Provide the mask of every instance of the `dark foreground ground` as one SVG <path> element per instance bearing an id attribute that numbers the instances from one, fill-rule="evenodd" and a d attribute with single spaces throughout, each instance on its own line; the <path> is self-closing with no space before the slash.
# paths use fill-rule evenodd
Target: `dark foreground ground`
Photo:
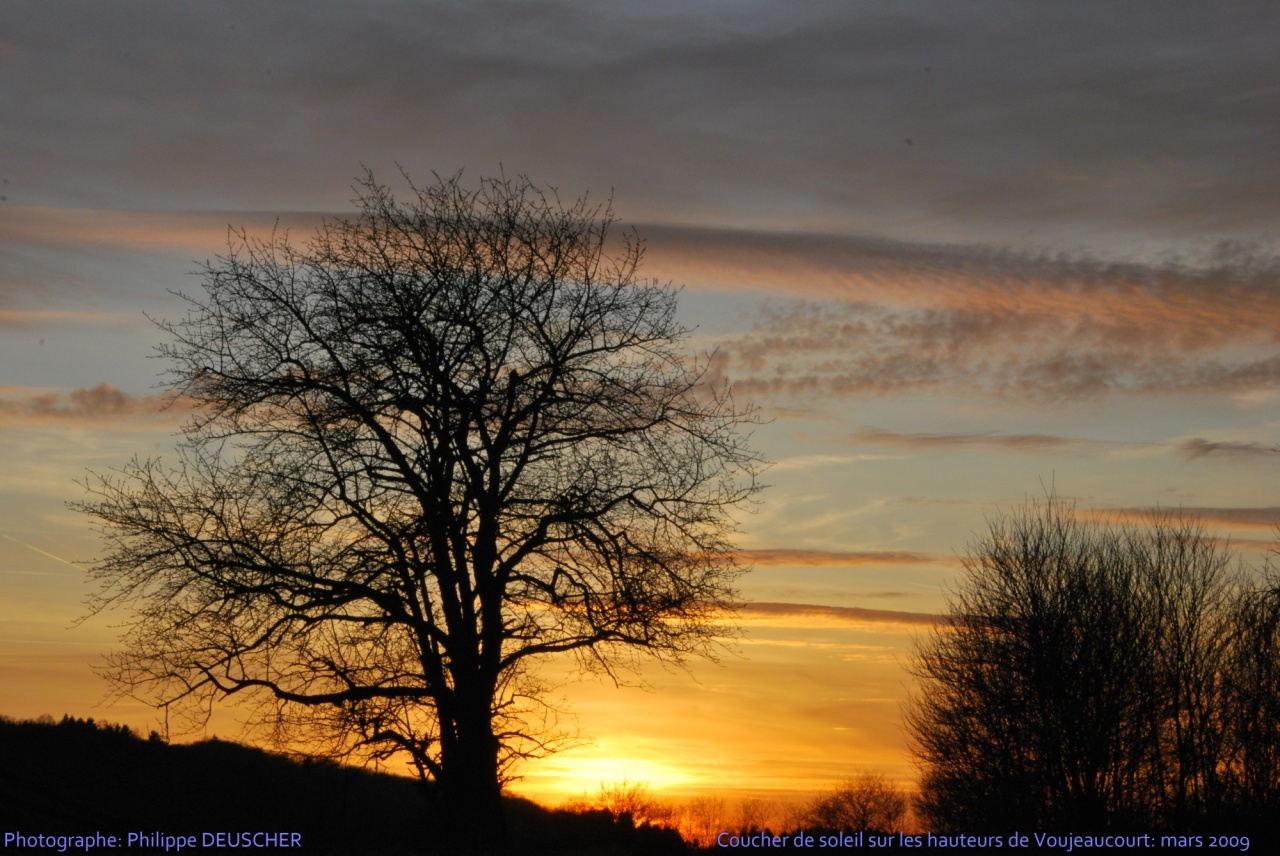
<path id="1" fill-rule="evenodd" d="M 90 854 L 137 854 L 163 852 L 189 854 L 409 854 L 442 852 L 439 830 L 422 785 L 410 779 L 320 762 L 300 762 L 229 742 L 213 740 L 187 745 L 168 745 L 156 737 L 143 739 L 122 727 L 66 718 L 61 723 L 0 721 L 0 837 L 19 832 L 24 839 L 0 839 L 5 854 L 85 853 L 74 840 L 32 845 L 31 836 L 78 836 L 113 835 L 120 839 L 114 851 L 99 843 Z M 684 845 L 673 831 L 634 826 L 600 811 L 581 814 L 548 810 L 528 801 L 511 798 L 507 807 L 515 841 L 509 853 L 651 854 L 684 852 Z M 195 847 L 177 848 L 177 836 L 195 836 Z M 286 833 L 276 839 L 244 837 L 245 833 Z M 272 841 L 301 842 L 299 847 L 266 846 Z M 130 833 L 161 836 L 127 840 Z"/>
<path id="2" fill-rule="evenodd" d="M 5 856 L 62 854 L 140 854 L 304 856 L 311 854 L 442 854 L 441 834 L 424 786 L 410 779 L 322 762 L 302 762 L 233 743 L 214 740 L 172 746 L 157 737 L 143 739 L 122 727 L 66 718 L 61 722 L 16 722 L 0 717 L 0 848 Z M 820 843 L 821 830 L 809 830 L 812 839 L 796 847 L 793 830 L 784 846 L 712 848 L 721 853 L 876 853 L 892 849 L 934 853 L 1031 852 L 1059 854 L 1136 852 L 1192 854 L 1275 853 L 1280 818 L 1259 813 L 1224 824 L 1223 836 L 1193 836 L 1166 847 L 1158 833 L 1140 850 L 1057 840 L 1045 847 L 1028 840 L 1014 846 L 1005 834 L 998 849 L 984 850 L 978 842 L 930 842 L 924 835 L 874 846 L 866 837 L 857 845 Z M 549 809 L 512 797 L 506 805 L 513 841 L 503 854 L 560 854 L 636 856 L 690 852 L 674 831 L 635 825 L 602 811 L 577 813 Z M 118 837 L 114 850 L 102 844 L 86 849 L 98 834 Z M 86 836 L 84 844 L 60 836 Z M 195 844 L 178 847 L 178 836 Z M 277 838 L 253 837 L 258 833 L 273 833 Z M 284 848 L 273 841 L 300 845 Z M 129 842 L 129 834 L 145 836 Z"/>

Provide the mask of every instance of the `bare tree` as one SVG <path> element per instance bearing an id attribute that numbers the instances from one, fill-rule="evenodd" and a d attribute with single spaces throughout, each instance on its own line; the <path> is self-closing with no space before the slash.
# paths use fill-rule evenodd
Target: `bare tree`
<path id="1" fill-rule="evenodd" d="M 714 794 L 686 798 L 676 806 L 675 821 L 683 839 L 699 847 L 710 849 L 716 846 L 717 835 L 729 829 L 729 816 L 727 804 L 724 798 Z"/>
<path id="2" fill-rule="evenodd" d="M 647 782 L 623 778 L 609 782 L 601 781 L 595 793 L 584 794 L 566 805 L 569 810 L 578 812 L 595 811 L 606 811 L 616 820 L 627 818 L 629 823 L 672 826 L 677 813 L 674 805 L 658 796 Z"/>
<path id="3" fill-rule="evenodd" d="M 1233 615 L 1233 633 L 1230 657 L 1225 683 L 1227 703 L 1226 727 L 1227 755 L 1230 760 L 1227 771 L 1232 804 L 1238 816 L 1237 826 L 1261 816 L 1273 820 L 1280 807 L 1280 576 L 1271 568 L 1260 586 L 1240 596 Z"/>
<path id="4" fill-rule="evenodd" d="M 830 792 L 823 794 L 803 808 L 797 819 L 803 827 L 847 832 L 865 831 L 886 833 L 902 831 L 908 805 L 905 794 L 878 773 L 862 773 L 839 782 Z"/>
<path id="5" fill-rule="evenodd" d="M 922 683 L 907 711 L 908 726 L 922 771 L 921 809 L 930 823 L 940 829 L 996 830 L 1012 824 L 1045 829 L 1194 828 L 1222 807 L 1225 794 L 1224 674 L 1230 649 L 1231 605 L 1238 589 L 1229 553 L 1195 523 L 1166 515 L 1153 515 L 1145 526 L 1124 527 L 1083 519 L 1053 497 L 996 519 L 964 557 L 965 576 L 938 631 L 918 643 L 916 672 Z"/>
<path id="6" fill-rule="evenodd" d="M 674 660 L 711 650 L 733 600 L 732 513 L 755 493 L 758 458 L 745 443 L 755 415 L 703 380 L 706 363 L 685 356 L 687 333 L 675 320 L 676 290 L 637 280 L 643 247 L 632 236 L 607 246 L 612 213 L 581 200 L 567 206 L 523 179 L 483 180 L 471 191 L 456 177 L 413 189 L 404 203 L 368 175 L 358 189 L 359 218 L 327 222 L 302 246 L 280 233 L 265 241 L 234 232 L 228 253 L 203 269 L 204 297 L 192 297 L 186 318 L 161 325 L 173 338 L 160 352 L 172 363 L 171 390 L 199 405 L 171 466 L 145 459 L 92 481 L 83 509 L 98 519 L 109 547 L 92 571 L 102 586 L 93 606 L 124 605 L 137 613 L 109 675 L 127 693 L 206 713 L 216 698 L 242 698 L 279 737 L 366 759 L 408 758 L 419 776 L 433 781 L 458 845 L 502 837 L 500 790 L 513 760 L 556 749 L 533 663 L 569 651 L 587 666 L 613 671 L 640 651 Z"/>
<path id="7" fill-rule="evenodd" d="M 779 818 L 783 810 L 778 804 L 772 801 L 760 798 L 746 798 L 738 802 L 736 813 L 732 828 L 744 833 L 754 833 L 779 827 Z"/>

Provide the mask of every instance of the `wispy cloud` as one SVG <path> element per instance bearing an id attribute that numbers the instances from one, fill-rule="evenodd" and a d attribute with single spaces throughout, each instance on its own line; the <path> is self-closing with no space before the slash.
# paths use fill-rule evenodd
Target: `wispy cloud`
<path id="1" fill-rule="evenodd" d="M 764 308 L 753 331 L 724 340 L 715 369 L 744 394 L 758 399 L 940 392 L 1042 402 L 1120 394 L 1245 394 L 1280 388 L 1280 258 L 1231 247 L 1196 263 L 1182 262 L 1148 265 L 1021 256 L 974 248 L 910 247 L 898 244 L 870 258 L 848 260 L 850 277 L 823 300 L 773 301 Z M 797 282 L 811 282 L 801 270 Z"/>
<path id="2" fill-rule="evenodd" d="M 125 313 L 104 311 L 0 309 L 0 326 L 9 327 L 21 327 L 47 323 L 67 323 L 98 324 L 106 322 L 125 323 L 136 321 L 135 315 Z"/>
<path id="3" fill-rule="evenodd" d="M 185 402 L 160 396 L 134 396 L 106 383 L 100 383 L 94 387 L 74 389 L 66 393 L 54 392 L 36 392 L 20 388 L 0 388 L 0 420 L 13 421 L 97 422 L 105 423 L 153 419 L 176 418 L 188 412 Z"/>
<path id="4" fill-rule="evenodd" d="M 1212 456 L 1243 457 L 1251 458 L 1261 456 L 1273 457 L 1280 462 L 1280 450 L 1275 446 L 1254 442 L 1212 441 L 1201 438 L 1191 438 L 1179 444 L 1178 449 L 1189 460 Z"/>
<path id="5" fill-rule="evenodd" d="M 838 228 L 1040 237 L 1061 230 L 1097 237 L 1240 230 L 1275 234 L 1277 176 L 1270 143 L 1277 135 L 1276 91 L 1275 11 L 1261 3 L 1224 13 L 1218 4 L 1172 4 L 1154 24 L 1148 13 L 1094 0 L 1016 9 L 996 3 L 736 4 L 730 16 L 717 4 L 483 2 L 439 5 L 392 0 L 356 10 L 335 0 L 315 0 L 304 19 L 269 5 L 245 10 L 231 24 L 207 8 L 121 0 L 107 10 L 87 3 L 74 15 L 1 11 L 9 111 L 26 119 L 7 132 L 11 200 L 113 198 L 128 206 L 327 207 L 340 203 L 359 159 L 384 167 L 409 156 L 413 172 L 473 166 L 533 169 L 564 187 L 618 188 L 620 198 L 645 212 L 672 211 L 688 222 L 837 224 Z"/>
<path id="6" fill-rule="evenodd" d="M 1276 553 L 1280 548 L 1280 544 L 1274 539 L 1250 538 L 1233 538 L 1230 539 L 1230 545 L 1239 550 L 1255 553 Z"/>
<path id="7" fill-rule="evenodd" d="M 1280 313 L 1280 257 L 1249 245 L 1225 243 L 1185 256 L 1142 261 L 1109 260 L 1081 254 L 1024 252 L 983 244 L 892 240 L 868 236 L 794 232 L 739 231 L 653 225 L 638 227 L 647 240 L 647 265 L 694 285 L 735 291 L 750 290 L 803 299 L 891 306 L 901 309 L 971 309 L 981 316 L 1050 317 L 1090 321 L 1117 339 L 1137 330 L 1174 325 L 1181 333 L 1179 345 L 1227 341 L 1243 330 L 1256 330 Z"/>
<path id="8" fill-rule="evenodd" d="M 787 626 L 851 626 L 878 625 L 929 626 L 937 622 L 937 616 L 927 613 L 790 603 L 766 602 L 752 602 L 741 605 L 742 615 L 748 622 Z"/>
<path id="9" fill-rule="evenodd" d="M 857 551 L 847 552 L 781 548 L 738 551 L 736 555 L 745 562 L 761 566 L 776 566 L 783 565 L 840 567 L 844 566 L 928 564 L 936 561 L 936 557 L 924 553 L 897 551 Z"/>
<path id="10" fill-rule="evenodd" d="M 887 445 L 911 450 L 953 449 L 970 447 L 1003 449 L 1030 452 L 1063 449 L 1093 442 L 1055 435 L 1037 434 L 963 433 L 902 433 L 879 429 L 868 429 L 852 433 L 849 438 L 854 443 L 872 445 Z"/>
<path id="11" fill-rule="evenodd" d="M 771 463 L 770 468 L 772 472 L 803 469 L 822 468 L 871 461 L 876 461 L 892 459 L 894 455 L 874 454 L 820 454 L 818 455 L 806 455 L 782 459 Z"/>
<path id="12" fill-rule="evenodd" d="M 0 207 L 0 243 L 15 245 L 53 246 L 80 245 L 104 246 L 155 251 L 178 251 L 200 256 L 226 249 L 228 228 L 243 229 L 252 235 L 267 237 L 273 230 L 284 231 L 305 239 L 330 215 L 307 212 L 229 212 L 208 211 L 168 212 L 22 207 Z"/>
<path id="13" fill-rule="evenodd" d="M 1123 521 L 1141 521 L 1149 519 L 1153 513 L 1169 513 L 1186 518 L 1193 518 L 1210 527 L 1239 528 L 1262 528 L 1275 529 L 1280 526 L 1280 506 L 1264 507 L 1233 507 L 1182 506 L 1175 508 L 1167 508 L 1154 511 L 1149 508 L 1123 508 L 1101 509 L 1091 514 Z"/>

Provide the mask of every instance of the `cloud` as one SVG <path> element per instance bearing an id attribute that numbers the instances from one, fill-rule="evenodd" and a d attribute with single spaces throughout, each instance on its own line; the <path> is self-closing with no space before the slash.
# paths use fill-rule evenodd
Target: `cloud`
<path id="1" fill-rule="evenodd" d="M 1264 539 L 1234 538 L 1230 538 L 1230 545 L 1235 549 L 1248 552 L 1274 554 L 1280 548 L 1280 544 L 1274 539 Z"/>
<path id="2" fill-rule="evenodd" d="M 326 218 L 335 218 L 342 215 L 311 212 L 198 211 L 172 212 L 6 207 L 0 207 L 0 242 L 11 245 L 40 246 L 89 245 L 206 255 L 226 251 L 229 228 L 244 229 L 253 236 L 266 237 L 274 230 L 291 233 L 294 238 L 306 240 Z"/>
<path id="3" fill-rule="evenodd" d="M 1280 506 L 1268 507 L 1231 507 L 1184 506 L 1174 509 L 1159 509 L 1156 513 L 1170 513 L 1177 517 L 1196 520 L 1208 527 L 1243 528 L 1260 528 L 1275 529 L 1280 526 Z M 1112 508 L 1093 512 L 1098 516 L 1129 522 L 1141 522 L 1149 520 L 1154 510 L 1147 508 Z"/>
<path id="4" fill-rule="evenodd" d="M 1180 255 L 1166 254 L 1141 260 L 1105 258 L 1084 253 L 1015 250 L 987 243 L 889 239 L 869 233 L 825 233 L 793 230 L 735 230 L 639 224 L 636 228 L 647 241 L 646 270 L 663 278 L 669 276 L 696 287 L 732 291 L 755 291 L 798 298 L 841 301 L 909 308 L 977 309 L 984 314 L 1093 318 L 1123 335 L 1129 327 L 1156 321 L 1181 325 L 1198 339 L 1225 341 L 1235 330 L 1256 328 L 1264 319 L 1238 315 L 1234 310 L 1245 307 L 1274 318 L 1280 311 L 1280 258 L 1257 245 L 1227 240 Z"/>
<path id="5" fill-rule="evenodd" d="M 649 245 L 658 273 L 712 287 L 765 288 L 797 297 L 767 301 L 748 332 L 723 338 L 713 366 L 714 379 L 730 379 L 740 394 L 781 406 L 827 396 L 948 393 L 1040 402 L 1120 395 L 1212 394 L 1245 396 L 1280 390 L 1280 257 L 1233 244 L 1193 258 L 1142 263 L 1020 253 L 974 245 L 964 246 L 824 235 L 658 228 Z M 207 252 L 221 251 L 229 221 L 261 237 L 278 227 L 304 242 L 325 215 L 216 212 L 172 214 L 26 209 L 18 215 L 0 210 L 0 232 L 10 242 L 57 245 L 67 242 Z M 1030 435 L 996 441 L 1011 447 L 1046 447 L 1056 441 Z M 984 442 L 919 435 L 896 445 Z M 17 324 L 34 317 L 5 310 L 0 324 Z"/>
<path id="6" fill-rule="evenodd" d="M 1231 246 L 1196 262 L 1170 261 L 1159 265 L 1026 257 L 971 247 L 946 248 L 894 246 L 859 267 L 856 259 L 848 262 L 853 280 L 832 291 L 831 299 L 774 300 L 765 305 L 751 331 L 723 339 L 714 369 L 739 392 L 759 400 L 939 392 L 1041 402 L 1113 395 L 1248 394 L 1280 388 L 1280 257 Z"/>
<path id="7" fill-rule="evenodd" d="M 615 189 L 621 214 L 649 237 L 648 274 L 708 288 L 761 291 L 828 304 L 780 305 L 749 335 L 725 341 L 718 368 L 746 393 L 782 406 L 815 397 L 946 392 L 1042 402 L 1127 394 L 1250 394 L 1280 385 L 1280 265 L 1264 251 L 1208 249 L 1225 239 L 1275 246 L 1280 178 L 1272 143 L 1280 134 L 1280 57 L 1268 40 L 1280 8 L 1234 15 L 1182 3 L 1159 18 L 1096 0 L 1008 11 L 1003 3 L 823 4 L 797 12 L 781 5 L 619 4 L 606 12 L 581 2 L 426 4 L 397 0 L 365 6 L 318 0 L 303 18 L 265 4 L 223 17 L 201 6 L 124 0 L 110 6 L 71 0 L 31 14 L 0 8 L 7 113 L 6 152 L 0 232 L 16 242 L 84 242 L 200 253 L 220 250 L 225 223 L 273 217 L 199 212 L 343 210 L 362 162 L 395 182 L 397 160 L 422 180 L 433 170 L 526 171 L 572 195 L 589 188 L 601 199 Z M 1161 253 L 1185 246 L 1188 259 L 1162 261 Z M 136 216 L 90 208 L 138 208 Z"/>
<path id="8" fill-rule="evenodd" d="M 133 316 L 116 312 L 72 310 L 34 310 L 0 309 L 0 326 L 11 327 L 21 327 L 51 322 L 58 323 L 65 322 L 99 324 L 105 322 L 128 322 L 134 320 Z"/>
<path id="9" fill-rule="evenodd" d="M 1110 446 L 1133 445 L 1112 441 L 1085 439 L 1038 433 L 1024 434 L 1004 434 L 993 432 L 975 432 L 906 433 L 874 428 L 868 428 L 848 435 L 849 442 L 864 445 L 884 445 L 911 450 L 928 451 L 936 450 L 949 451 L 965 448 L 987 448 L 1029 453 L 1055 451 L 1068 451 L 1084 446 Z M 1235 457 L 1271 457 L 1280 460 L 1280 448 L 1256 442 L 1213 441 L 1202 438 L 1192 438 L 1176 444 L 1175 450 L 1189 460 L 1212 456 Z M 1153 444 L 1142 444 L 1150 449 Z"/>
<path id="10" fill-rule="evenodd" d="M 1262 354 L 1213 353 L 1207 349 L 1179 349 L 1153 336 L 1139 335 L 1127 342 L 1107 342 L 1093 331 L 1055 319 L 984 316 L 970 310 L 924 310 L 906 313 L 865 306 L 843 308 L 843 318 L 833 318 L 834 312 L 801 312 L 722 345 L 717 370 L 740 394 L 754 398 L 874 395 L 945 392 L 960 395 L 974 394 L 1010 400 L 1045 401 L 1102 397 L 1113 394 L 1236 394 L 1280 388 L 1280 354 L 1270 342 Z"/>
<path id="11" fill-rule="evenodd" d="M 903 565 L 926 564 L 936 561 L 936 557 L 924 553 L 889 551 L 865 551 L 843 552 L 782 548 L 737 551 L 736 556 L 744 562 L 760 566 L 818 566 L 837 567 L 875 565 Z"/>
<path id="12" fill-rule="evenodd" d="M 770 472 L 807 469 L 826 468 L 848 464 L 872 461 L 890 460 L 896 457 L 891 455 L 873 455 L 865 454 L 861 455 L 839 454 L 816 454 L 786 458 L 770 463 Z M 773 415 L 772 407 L 769 414 Z"/>
<path id="13" fill-rule="evenodd" d="M 878 429 L 870 429 L 850 434 L 850 441 L 861 444 L 886 445 L 909 449 L 929 450 L 934 449 L 952 449 L 966 447 L 986 447 L 1031 452 L 1061 449 L 1091 442 L 1062 436 L 1039 434 L 953 433 L 901 433 Z"/>
<path id="14" fill-rule="evenodd" d="M 750 623 L 767 623 L 774 626 L 832 626 L 899 625 L 911 627 L 931 626 L 937 622 L 938 616 L 926 613 L 789 603 L 763 602 L 749 602 L 741 605 L 742 615 Z"/>
<path id="15" fill-rule="evenodd" d="M 107 423 L 154 419 L 171 419 L 187 412 L 184 401 L 174 401 L 170 407 L 170 400 L 162 396 L 134 396 L 104 382 L 90 388 L 74 389 L 65 394 L 54 392 L 35 393 L 21 388 L 0 388 L 0 420 Z"/>
<path id="16" fill-rule="evenodd" d="M 347 185 L 361 161 L 389 171 L 398 158 L 414 172 L 465 167 L 527 169 L 565 188 L 614 188 L 640 218 L 908 233 L 950 234 L 960 240 L 1039 240 L 1059 234 L 1118 243 L 1153 234 L 1170 246 L 1189 235 L 1241 231 L 1274 236 L 1280 173 L 1271 154 L 1280 126 L 1274 86 L 1280 66 L 1270 39 L 1280 13 L 1263 4 L 1225 15 L 1218 5 L 1176 4 L 1158 17 L 1098 0 L 1010 9 L 1002 2 L 813 4 L 612 4 L 606 9 L 580 2 L 431 4 L 394 0 L 356 7 L 333 0 L 315 0 L 305 17 L 270 5 L 246 7 L 229 17 L 202 6 L 123 0 L 109 5 L 68 0 L 46 10 L 0 9 L 8 113 L 24 120 L 6 131 L 10 198 L 45 205 L 113 204 L 147 208 L 329 208 L 345 204 Z"/>
<path id="17" fill-rule="evenodd" d="M 1179 450 L 1189 460 L 1212 456 L 1245 457 L 1255 457 L 1262 456 L 1276 458 L 1280 451 L 1276 447 L 1255 442 L 1212 441 L 1201 438 L 1192 438 L 1179 444 Z"/>

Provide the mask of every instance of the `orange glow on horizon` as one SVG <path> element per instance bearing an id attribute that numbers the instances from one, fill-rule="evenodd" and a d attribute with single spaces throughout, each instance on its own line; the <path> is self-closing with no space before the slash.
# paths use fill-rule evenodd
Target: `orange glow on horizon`
<path id="1" fill-rule="evenodd" d="M 643 783 L 656 792 L 677 791 L 693 782 L 693 774 L 673 764 L 641 757 L 637 754 L 623 755 L 608 754 L 602 747 L 592 747 L 590 756 L 571 752 L 562 757 L 545 762 L 525 780 L 516 785 L 515 790 L 533 792 L 550 802 L 561 801 L 596 792 L 602 784 L 612 784 L 622 782 Z"/>

